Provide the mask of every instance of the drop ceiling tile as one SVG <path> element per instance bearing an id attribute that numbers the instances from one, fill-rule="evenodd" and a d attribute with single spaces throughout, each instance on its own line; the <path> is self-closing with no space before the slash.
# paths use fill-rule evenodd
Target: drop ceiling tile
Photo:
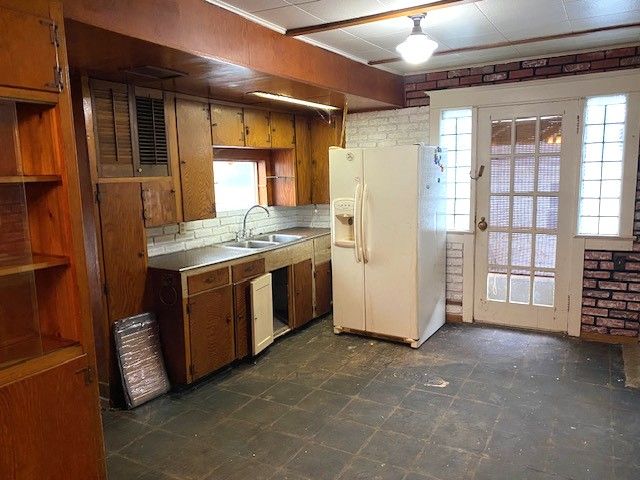
<path id="1" fill-rule="evenodd" d="M 582 19 L 586 18 L 640 10 L 640 0 L 563 0 L 566 10 L 569 19 Z"/>
<path id="2" fill-rule="evenodd" d="M 400 17 L 346 28 L 345 29 L 350 33 L 357 36 L 370 39 L 382 37 L 392 34 L 401 33 L 408 35 L 412 29 L 413 23 L 408 17 Z"/>
<path id="3" fill-rule="evenodd" d="M 640 22 L 640 10 L 634 11 L 584 18 L 579 18 L 571 20 L 570 22 L 574 30 L 583 30 L 624 24 Z"/>
<path id="4" fill-rule="evenodd" d="M 578 49 L 608 48 L 616 45 L 629 44 L 637 44 L 640 38 L 640 28 L 632 28 L 623 30 L 598 32 L 580 36 L 574 38 Z"/>
<path id="5" fill-rule="evenodd" d="M 302 3 L 298 3 L 298 7 L 309 13 L 322 19 L 327 22 L 347 19 L 381 12 L 389 10 L 385 6 L 371 0 L 316 0 Z"/>
<path id="6" fill-rule="evenodd" d="M 538 29 L 542 30 L 549 24 L 565 22 L 568 20 L 562 1 L 558 0 L 535 0 L 535 6 L 532 5 L 528 8 L 524 7 L 522 2 L 510 0 L 484 0 L 474 4 L 488 19 L 498 30 L 504 34 L 515 34 L 521 31 L 525 28 L 531 31 Z"/>
<path id="7" fill-rule="evenodd" d="M 543 24 L 530 23 L 527 21 L 521 24 L 520 28 L 513 30 L 501 30 L 506 38 L 511 41 L 532 38 L 569 33 L 572 29 L 570 21 L 555 22 L 551 21 Z"/>
<path id="8" fill-rule="evenodd" d="M 280 7 L 284 7 L 290 5 L 284 0 L 225 0 L 224 3 L 240 9 L 246 12 L 253 13 L 268 9 L 271 9 Z"/>
<path id="9" fill-rule="evenodd" d="M 294 28 L 317 24 L 323 22 L 323 20 L 304 11 L 294 5 L 262 11 L 257 14 L 262 19 L 286 29 Z"/>
<path id="10" fill-rule="evenodd" d="M 514 47 L 522 57 L 542 57 L 574 51 L 580 49 L 579 45 L 576 41 L 576 38 L 570 37 L 566 38 L 549 40 L 522 45 L 518 45 Z"/>
<path id="11" fill-rule="evenodd" d="M 443 50 L 445 45 L 447 49 L 453 49 L 498 43 L 506 41 L 505 37 L 496 32 L 494 33 L 483 34 L 471 36 L 448 36 L 443 38 L 432 35 L 430 36 L 442 46 L 438 49 Z"/>
<path id="12" fill-rule="evenodd" d="M 488 34 L 493 33 L 498 33 L 497 29 L 491 23 L 483 13 L 477 8 L 476 4 L 472 3 L 445 8 L 428 13 L 426 18 L 423 20 L 422 25 L 425 32 L 444 39 L 461 35 L 467 36 Z"/>

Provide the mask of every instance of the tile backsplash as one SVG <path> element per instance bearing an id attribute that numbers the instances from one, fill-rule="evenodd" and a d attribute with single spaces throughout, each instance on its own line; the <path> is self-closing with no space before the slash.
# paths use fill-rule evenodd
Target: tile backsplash
<path id="1" fill-rule="evenodd" d="M 169 225 L 156 228 L 150 228 L 146 230 L 147 240 L 147 249 L 149 257 L 207 246 L 235 239 L 236 234 L 242 227 L 242 222 L 246 209 L 237 211 L 219 212 L 217 218 Z M 261 233 L 294 227 L 312 227 L 329 228 L 329 205 L 310 205 L 298 207 L 268 207 L 269 215 L 260 209 L 256 209 L 251 212 L 247 220 L 247 229 L 252 229 L 254 235 Z"/>

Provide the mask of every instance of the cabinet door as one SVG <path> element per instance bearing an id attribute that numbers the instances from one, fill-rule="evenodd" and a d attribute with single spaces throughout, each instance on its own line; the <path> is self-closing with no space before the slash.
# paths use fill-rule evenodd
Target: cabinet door
<path id="1" fill-rule="evenodd" d="M 251 298 L 251 282 L 248 281 L 234 285 L 234 307 L 235 323 L 234 328 L 235 332 L 235 358 L 240 359 L 247 357 L 252 350 L 251 323 L 251 310 L 250 306 Z"/>
<path id="2" fill-rule="evenodd" d="M 88 359 L 85 354 L 56 367 L 7 385 L 0 387 L 0 472 L 1 479 L 49 479 L 53 480 L 76 479 L 98 480 L 105 478 L 105 471 L 101 424 L 96 383 L 87 371 Z"/>
<path id="3" fill-rule="evenodd" d="M 295 152 L 296 166 L 295 170 L 296 184 L 297 205 L 307 205 L 312 203 L 312 169 L 310 124 L 307 117 L 295 115 L 295 133 L 296 141 Z"/>
<path id="4" fill-rule="evenodd" d="M 91 79 L 90 84 L 98 173 L 99 177 L 134 177 L 134 152 L 131 131 L 132 127 L 129 95 L 127 85 Z"/>
<path id="5" fill-rule="evenodd" d="M 104 270 L 106 285 L 108 314 L 111 322 L 129 316 L 143 313 L 146 281 L 146 237 L 144 228 L 140 184 L 132 181 L 132 183 L 113 183 L 99 184 L 99 200 Z"/>
<path id="6" fill-rule="evenodd" d="M 141 186 L 144 222 L 146 228 L 161 226 L 174 223 L 177 223 L 177 210 L 175 190 L 170 182 L 143 182 Z"/>
<path id="7" fill-rule="evenodd" d="M 211 128 L 212 144 L 216 146 L 245 146 L 244 120 L 242 108 L 230 106 L 213 104 L 210 106 L 211 118 Z"/>
<path id="8" fill-rule="evenodd" d="M 296 144 L 296 140 L 294 122 L 294 116 L 290 114 L 275 112 L 271 112 L 270 117 L 272 135 L 271 136 L 271 144 L 272 148 L 294 148 Z"/>
<path id="9" fill-rule="evenodd" d="M 0 29 L 2 36 L 0 43 L 0 85 L 5 86 L 40 90 L 59 91 L 55 76 L 58 66 L 56 46 L 52 39 L 52 21 L 47 18 L 41 18 L 33 15 L 4 8 L 0 8 Z"/>
<path id="10" fill-rule="evenodd" d="M 266 148 L 271 148 L 271 139 L 270 116 L 268 111 L 248 109 L 244 109 L 245 139 L 245 144 L 247 147 Z"/>
<path id="11" fill-rule="evenodd" d="M 273 310 L 273 302 L 271 274 L 267 273 L 251 281 L 251 319 L 252 342 L 252 355 L 257 355 L 273 343 L 274 339 Z"/>
<path id="12" fill-rule="evenodd" d="M 213 163 L 213 151 L 211 141 L 211 132 L 209 116 L 209 106 L 204 103 L 178 98 L 176 104 L 178 143 L 183 212 L 184 221 L 190 221 L 211 218 L 215 218 Z"/>
<path id="13" fill-rule="evenodd" d="M 189 298 L 189 314 L 192 378 L 196 380 L 232 362 L 235 358 L 233 310 L 233 298 L 232 285 L 215 289 Z"/>
<path id="14" fill-rule="evenodd" d="M 331 262 L 325 262 L 315 266 L 315 318 L 327 314 L 331 310 L 332 298 L 332 287 L 331 266 Z"/>
<path id="15" fill-rule="evenodd" d="M 312 320 L 313 314 L 312 269 L 312 261 L 308 259 L 293 265 L 293 281 L 294 303 L 294 328 L 300 327 Z"/>
<path id="16" fill-rule="evenodd" d="M 323 119 L 315 119 L 311 121 L 311 146 L 312 168 L 312 203 L 317 204 L 329 204 L 329 147 L 340 145 L 341 124 L 336 117 L 332 117 L 331 124 L 327 124 Z"/>

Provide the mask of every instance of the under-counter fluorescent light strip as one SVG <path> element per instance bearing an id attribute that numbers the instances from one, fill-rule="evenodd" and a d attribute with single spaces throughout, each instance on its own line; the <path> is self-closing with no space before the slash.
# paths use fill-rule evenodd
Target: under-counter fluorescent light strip
<path id="1" fill-rule="evenodd" d="M 339 108 L 334 106 L 304 100 L 282 95 L 258 91 L 253 92 L 248 93 L 262 98 L 294 104 L 328 111 L 333 110 L 339 110 Z"/>

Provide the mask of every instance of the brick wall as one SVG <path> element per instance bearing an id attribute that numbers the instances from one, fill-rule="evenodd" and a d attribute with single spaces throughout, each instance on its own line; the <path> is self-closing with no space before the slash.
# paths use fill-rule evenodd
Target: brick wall
<path id="1" fill-rule="evenodd" d="M 219 212 L 217 218 L 171 225 L 147 229 L 147 249 L 149 257 L 207 246 L 227 241 L 233 240 L 238 232 L 242 227 L 242 221 L 246 210 Z M 300 207 L 269 207 L 270 215 L 259 209 L 251 212 L 247 220 L 247 229 L 251 228 L 255 234 L 299 226 L 329 228 L 329 205 L 311 205 Z"/>
<path id="2" fill-rule="evenodd" d="M 412 144 L 420 142 L 429 143 L 429 107 L 415 107 L 401 109 L 349 114 L 346 123 L 346 146 L 352 148 L 401 145 Z M 446 311 L 449 318 L 460 319 L 462 312 L 462 267 L 463 247 L 461 243 L 447 242 L 447 282 L 446 294 L 447 300 Z"/>
<path id="3" fill-rule="evenodd" d="M 563 76 L 616 70 L 640 67 L 640 46 L 627 47 L 603 50 L 577 54 L 531 59 L 500 64 L 458 69 L 405 76 L 405 92 L 406 106 L 429 106 L 429 99 L 425 94 L 425 90 L 435 90 L 493 84 L 518 82 L 522 81 Z"/>
<path id="4" fill-rule="evenodd" d="M 634 230 L 635 238 L 633 252 L 585 251 L 583 283 L 582 332 L 632 337 L 638 337 L 640 332 L 640 181 L 636 184 L 636 196 Z M 640 171 L 638 176 L 640 180 Z"/>

